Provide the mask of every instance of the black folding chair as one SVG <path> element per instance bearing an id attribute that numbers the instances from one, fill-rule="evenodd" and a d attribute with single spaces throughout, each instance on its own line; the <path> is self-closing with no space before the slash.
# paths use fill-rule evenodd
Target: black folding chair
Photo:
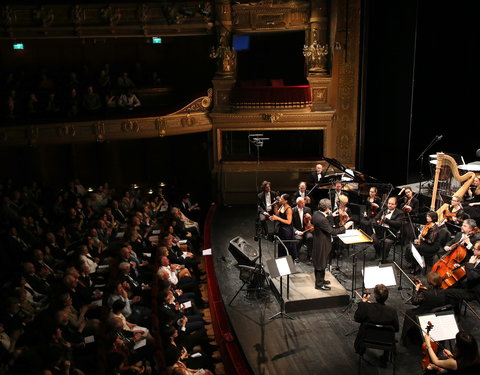
<path id="1" fill-rule="evenodd" d="M 393 364 L 393 374 L 395 374 L 396 345 L 395 330 L 393 326 L 389 325 L 381 325 L 368 323 L 363 327 L 364 331 L 364 337 L 362 341 L 361 346 L 366 349 L 376 349 L 390 352 L 388 360 Z M 364 351 L 359 355 L 358 370 L 359 375 L 361 372 L 361 363 L 363 359 Z"/>

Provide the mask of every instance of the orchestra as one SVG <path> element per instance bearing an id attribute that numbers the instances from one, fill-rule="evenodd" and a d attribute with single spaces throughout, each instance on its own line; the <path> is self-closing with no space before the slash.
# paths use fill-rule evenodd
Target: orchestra
<path id="1" fill-rule="evenodd" d="M 410 186 L 394 191 L 374 182 L 363 184 L 344 180 L 344 174 L 334 173 L 330 175 L 325 174 L 323 164 L 317 163 L 307 182 L 300 181 L 296 189 L 292 189 L 291 195 L 272 192 L 269 181 L 262 184 L 262 191 L 258 194 L 259 220 L 264 223 L 265 218 L 276 223 L 275 232 L 281 240 L 296 240 L 295 246 L 286 245 L 288 252 L 279 250 L 279 256 L 290 255 L 297 263 L 304 262 L 306 266 L 312 266 L 315 280 L 313 288 L 328 293 L 332 288 L 325 274 L 331 260 L 330 254 L 341 242 L 336 237 L 355 227 L 372 240 L 375 260 L 380 260 L 380 264 L 391 262 L 389 256 L 392 248 L 400 246 L 406 265 L 410 267 L 410 274 L 422 277 L 427 286 L 422 285 L 422 279 L 413 277 L 412 303 L 419 306 L 408 311 L 409 319 L 405 319 L 401 341 L 406 345 L 413 339 L 417 342 L 423 337 L 413 321 L 418 314 L 427 313 L 433 308 L 452 302 L 458 314 L 460 302 L 480 299 L 480 231 L 474 218 L 480 217 L 475 211 L 480 209 L 480 178 L 476 176 L 464 183 L 459 190 L 450 196 L 447 205 L 426 210 L 417 195 Z M 446 364 L 430 353 L 429 347 L 432 343 L 426 334 L 425 357 L 431 356 L 432 362 Z M 423 270 L 411 251 L 413 247 L 424 260 Z M 370 259 L 372 253 L 367 249 L 366 255 Z M 440 258 L 434 263 L 436 254 Z M 443 201 L 448 195 L 442 194 Z"/>

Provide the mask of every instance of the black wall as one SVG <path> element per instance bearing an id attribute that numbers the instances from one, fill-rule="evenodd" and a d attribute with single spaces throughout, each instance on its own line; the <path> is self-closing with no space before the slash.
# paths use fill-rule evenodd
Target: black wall
<path id="1" fill-rule="evenodd" d="M 411 0 L 398 2 L 367 0 L 363 3 L 365 35 L 365 75 L 364 120 L 365 142 L 359 146 L 364 160 L 358 168 L 383 180 L 397 184 L 419 180 L 420 164 L 415 160 L 436 135 L 443 135 L 443 139 L 427 152 L 424 171 L 427 176 L 428 155 L 439 151 L 462 154 L 468 163 L 475 160 L 475 151 L 480 147 L 475 124 L 475 81 L 478 81 L 478 74 L 474 69 L 473 51 L 478 42 L 478 34 L 475 30 L 473 3 L 465 2 L 449 3 L 448 7 L 432 1 Z"/>

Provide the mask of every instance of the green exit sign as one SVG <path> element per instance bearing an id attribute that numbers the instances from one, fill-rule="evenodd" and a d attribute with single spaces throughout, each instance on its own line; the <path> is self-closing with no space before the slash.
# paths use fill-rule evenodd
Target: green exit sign
<path id="1" fill-rule="evenodd" d="M 162 38 L 158 37 L 152 37 L 152 43 L 155 44 L 161 44 L 162 42 Z"/>
<path id="2" fill-rule="evenodd" d="M 13 49 L 16 50 L 23 50 L 24 48 L 24 47 L 23 43 L 17 43 L 13 44 Z"/>

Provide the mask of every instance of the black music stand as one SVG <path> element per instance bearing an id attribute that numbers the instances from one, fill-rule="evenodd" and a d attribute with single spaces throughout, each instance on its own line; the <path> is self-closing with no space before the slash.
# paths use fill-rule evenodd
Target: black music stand
<path id="1" fill-rule="evenodd" d="M 393 233 L 391 229 L 388 227 L 383 226 L 375 223 L 373 223 L 373 230 L 378 240 L 382 242 L 382 244 L 381 249 L 382 247 L 381 262 L 382 264 L 386 262 L 385 253 L 385 240 L 390 236 L 392 236 L 394 242 L 392 246 L 394 246 L 397 238 L 397 235 Z"/>
<path id="2" fill-rule="evenodd" d="M 361 243 L 370 243 L 374 240 L 361 230 L 355 229 L 350 229 L 346 233 L 338 235 L 339 239 L 345 244 L 354 246 Z M 363 261 L 362 270 L 366 269 L 365 268 L 366 258 L 366 252 L 367 246 L 351 255 L 352 259 L 352 265 L 351 298 L 349 303 L 343 312 L 347 311 L 352 305 L 355 298 L 356 282 L 357 260 L 357 255 L 363 252 Z"/>
<path id="3" fill-rule="evenodd" d="M 267 260 L 267 266 L 271 277 L 274 278 L 280 277 L 280 306 L 281 310 L 277 313 L 270 317 L 269 321 L 278 317 L 286 318 L 294 320 L 294 318 L 285 313 L 285 302 L 283 296 L 283 276 L 287 276 L 287 299 L 289 299 L 289 275 L 296 272 L 296 268 L 292 258 L 289 254 L 285 257 L 282 257 L 274 259 Z"/>

